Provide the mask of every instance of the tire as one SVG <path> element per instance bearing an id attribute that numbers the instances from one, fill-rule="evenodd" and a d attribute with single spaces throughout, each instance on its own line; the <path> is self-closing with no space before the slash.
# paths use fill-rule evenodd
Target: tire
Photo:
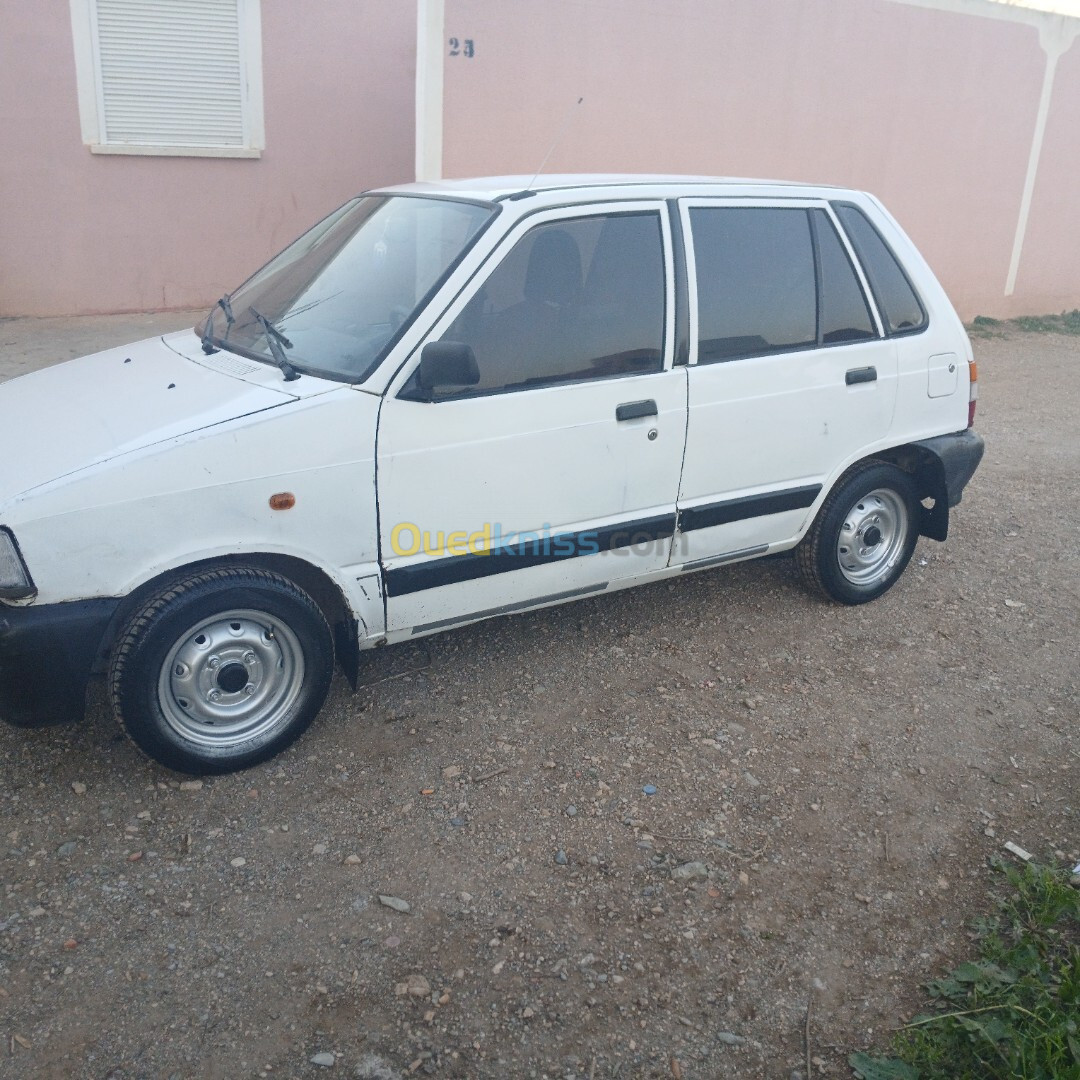
<path id="1" fill-rule="evenodd" d="M 200 775 L 242 770 L 272 757 L 296 740 L 308 727 L 325 702 L 334 669 L 333 638 L 324 615 L 311 598 L 287 578 L 261 569 L 232 567 L 205 570 L 176 581 L 131 616 L 117 638 L 110 660 L 109 687 L 114 711 L 137 746 L 163 765 L 178 772 Z"/>
<path id="2" fill-rule="evenodd" d="M 865 603 L 882 595 L 900 578 L 913 553 L 918 539 L 921 508 L 914 485 L 908 474 L 887 462 L 873 461 L 858 465 L 843 476 L 826 499 L 808 533 L 796 550 L 796 559 L 805 582 L 832 599 L 850 606 Z"/>

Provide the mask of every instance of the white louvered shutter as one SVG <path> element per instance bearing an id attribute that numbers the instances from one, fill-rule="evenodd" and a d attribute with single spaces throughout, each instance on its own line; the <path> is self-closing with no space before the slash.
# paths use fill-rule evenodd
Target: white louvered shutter
<path id="1" fill-rule="evenodd" d="M 158 146 L 241 147 L 245 145 L 245 102 L 239 7 L 243 0 L 94 0 L 101 117 L 104 143 Z"/>

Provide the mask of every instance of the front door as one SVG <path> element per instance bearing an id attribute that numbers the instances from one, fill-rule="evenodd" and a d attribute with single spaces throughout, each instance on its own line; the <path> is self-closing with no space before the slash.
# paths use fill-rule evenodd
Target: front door
<path id="1" fill-rule="evenodd" d="M 686 428 L 686 370 L 672 370 L 673 283 L 669 226 L 663 206 L 647 202 L 536 213 L 517 225 L 472 286 L 449 308 L 428 339 L 466 343 L 476 355 L 479 382 L 417 393 L 419 349 L 392 384 L 381 410 L 377 452 L 381 551 L 386 595 L 388 634 L 398 638 L 492 615 L 586 595 L 667 566 Z"/>

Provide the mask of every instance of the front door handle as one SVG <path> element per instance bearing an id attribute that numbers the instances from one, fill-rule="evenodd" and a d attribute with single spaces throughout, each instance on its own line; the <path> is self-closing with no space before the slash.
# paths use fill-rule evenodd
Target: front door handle
<path id="1" fill-rule="evenodd" d="M 876 367 L 872 366 L 861 368 L 851 369 L 846 372 L 845 380 L 847 385 L 853 385 L 859 383 L 872 382 L 877 380 L 877 374 Z"/>
<path id="2" fill-rule="evenodd" d="M 624 421 L 649 416 L 658 416 L 657 404 L 653 399 L 620 404 L 616 408 L 616 421 Z"/>

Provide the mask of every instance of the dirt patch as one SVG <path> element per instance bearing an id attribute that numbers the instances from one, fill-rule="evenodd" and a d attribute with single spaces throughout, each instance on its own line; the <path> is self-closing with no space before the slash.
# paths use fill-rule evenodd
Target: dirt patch
<path id="1" fill-rule="evenodd" d="M 245 774 L 187 786 L 139 756 L 105 713 L 98 688 L 85 726 L 41 732 L 0 731 L 0 1028 L 0 1073 L 42 1077 L 438 1076 L 453 1077 L 790 1077 L 806 1070 L 807 1007 L 813 1073 L 846 1077 L 846 1053 L 876 1042 L 918 1002 L 918 983 L 966 956 L 965 920 L 987 907 L 988 859 L 1009 839 L 1044 858 L 1080 859 L 1077 630 L 1080 586 L 1080 339 L 1018 333 L 977 342 L 986 458 L 955 515 L 947 544 L 922 541 L 903 582 L 883 599 L 858 610 L 827 605 L 802 590 L 789 558 L 753 563 L 466 629 L 373 657 L 365 672 L 376 684 L 353 697 L 339 679 L 323 717 L 291 753 Z M 380 895 L 406 901 L 408 913 L 381 902 Z"/>

